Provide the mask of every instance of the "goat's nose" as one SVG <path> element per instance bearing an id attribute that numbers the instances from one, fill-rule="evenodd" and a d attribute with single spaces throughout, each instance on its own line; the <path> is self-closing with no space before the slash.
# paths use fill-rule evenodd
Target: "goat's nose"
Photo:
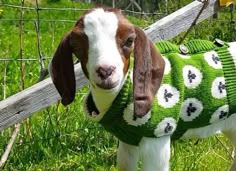
<path id="1" fill-rule="evenodd" d="M 102 66 L 98 67 L 96 71 L 99 77 L 103 80 L 107 79 L 110 75 L 111 76 L 114 71 L 115 71 L 116 67 L 114 66 Z"/>

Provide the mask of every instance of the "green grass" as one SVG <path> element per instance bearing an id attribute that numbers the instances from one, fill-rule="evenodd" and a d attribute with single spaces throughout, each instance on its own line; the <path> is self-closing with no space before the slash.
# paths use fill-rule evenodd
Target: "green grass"
<path id="1" fill-rule="evenodd" d="M 75 102 L 65 109 L 62 105 L 57 104 L 34 114 L 29 120 L 30 126 L 29 130 L 23 121 L 20 133 L 3 170 L 9 171 L 31 171 L 40 170 L 45 171 L 70 170 L 92 170 L 111 170 L 115 170 L 116 162 L 116 155 L 117 139 L 108 133 L 99 125 L 88 120 L 83 114 L 82 107 L 83 99 L 88 89 L 87 87 L 78 91 Z M 230 164 L 231 160 L 226 150 L 232 151 L 232 146 L 222 135 L 218 138 L 226 145 L 227 150 L 223 147 L 219 141 L 214 137 L 199 141 L 197 145 L 194 145 L 196 140 L 185 141 L 181 140 L 172 144 L 171 170 L 178 171 L 217 171 L 226 170 Z M 41 47 L 43 56 L 48 57 L 52 56 L 62 36 L 73 27 L 74 22 L 48 22 L 42 20 L 55 20 L 61 19 L 70 20 L 76 20 L 81 13 L 77 11 L 40 11 L 40 17 L 42 21 L 40 24 L 41 32 Z M 0 61 L 0 100 L 21 91 L 22 83 L 20 68 L 20 62 L 15 61 L 4 62 Z M 0 58 L 4 58 L 9 57 L 15 59 L 19 59 L 19 22 L 13 21 L 0 21 Z M 215 36 L 227 41 L 235 39 L 235 32 L 229 29 L 229 23 L 223 24 L 223 22 L 213 21 L 206 21 L 195 28 L 187 38 L 187 40 L 198 38 L 213 40 Z M 36 32 L 32 21 L 24 21 L 23 42 L 23 58 L 37 58 Z M 28 61 L 23 63 L 24 69 L 24 76 L 23 81 L 26 88 L 34 85 L 39 77 L 40 68 L 38 61 Z M 41 4 L 42 7 L 66 7 L 89 8 L 91 5 L 72 2 L 68 0 L 62 0 L 56 3 L 49 3 L 45 0 Z M 0 155 L 3 154 L 6 145 L 11 135 L 13 128 L 8 128 L 0 133 Z M 0 19 L 16 18 L 20 18 L 20 11 L 16 9 L 0 7 L 4 11 L 0 13 Z M 129 16 L 130 21 L 144 28 L 155 21 L 157 17 L 147 18 L 149 17 L 138 18 L 133 16 Z M 24 13 L 24 19 L 35 19 L 36 15 L 35 11 L 26 10 Z M 221 14 L 220 19 L 228 20 L 231 14 L 227 10 Z M 14 0 L 3 0 L 3 3 L 14 4 L 20 5 L 20 1 Z M 177 37 L 172 41 L 176 42 L 180 39 Z M 176 9 L 172 3 L 171 8 Z M 46 60 L 46 66 L 50 60 Z M 3 79 L 6 74 L 6 80 Z M 29 131 L 31 132 L 32 136 L 30 136 Z"/>

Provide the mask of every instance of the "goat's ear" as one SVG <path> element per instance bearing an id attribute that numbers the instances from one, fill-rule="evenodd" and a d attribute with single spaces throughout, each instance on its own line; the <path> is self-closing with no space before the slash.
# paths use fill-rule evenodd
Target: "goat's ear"
<path id="1" fill-rule="evenodd" d="M 141 29 L 137 27 L 135 27 L 136 38 L 134 44 L 134 70 L 133 74 L 134 90 L 134 114 L 135 116 L 140 118 L 142 117 L 150 111 L 155 96 L 160 86 L 163 77 L 164 69 L 165 64 L 163 59 L 160 54 L 155 47 L 153 43 L 152 43 Z"/>
<path id="2" fill-rule="evenodd" d="M 54 55 L 50 65 L 50 74 L 53 82 L 60 95 L 62 98 L 61 103 L 66 106 L 67 105 L 71 103 L 74 99 L 76 90 L 75 76 L 74 72 L 74 68 L 72 56 L 72 48 L 70 44 L 70 34 L 72 33 L 69 33 L 65 36 L 64 36 L 59 45 Z"/>

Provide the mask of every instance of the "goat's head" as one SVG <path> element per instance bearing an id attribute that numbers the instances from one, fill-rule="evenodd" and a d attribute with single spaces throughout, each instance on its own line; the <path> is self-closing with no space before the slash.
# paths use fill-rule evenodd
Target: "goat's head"
<path id="1" fill-rule="evenodd" d="M 149 111 L 151 107 L 153 99 L 160 85 L 162 79 L 164 68 L 164 62 L 160 54 L 156 51 L 155 47 L 142 30 L 130 23 L 121 12 L 120 10 L 109 8 L 93 8 L 95 9 L 88 10 L 77 22 L 74 27 L 62 40 L 55 53 L 51 63 L 51 73 L 52 79 L 57 89 L 62 97 L 62 104 L 67 105 L 73 101 L 75 94 L 75 80 L 72 53 L 76 55 L 80 61 L 84 73 L 89 80 L 92 88 L 104 91 L 118 91 L 122 85 L 130 64 L 130 58 L 132 51 L 134 54 L 134 70 L 133 74 L 134 82 L 134 108 L 136 117 L 141 117 Z"/>

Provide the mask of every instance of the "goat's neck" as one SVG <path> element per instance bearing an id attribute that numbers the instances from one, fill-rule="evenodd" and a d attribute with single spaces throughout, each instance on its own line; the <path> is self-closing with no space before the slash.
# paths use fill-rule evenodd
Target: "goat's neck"
<path id="1" fill-rule="evenodd" d="M 99 112 L 102 113 L 106 112 L 110 107 L 118 94 L 120 89 L 118 90 L 113 91 L 99 90 L 91 88 L 91 91 L 94 102 Z"/>
<path id="2" fill-rule="evenodd" d="M 95 87 L 91 86 L 91 91 L 94 102 L 97 108 L 100 113 L 105 113 L 111 106 L 113 102 L 119 93 L 123 86 L 127 78 L 128 74 L 126 74 L 126 75 L 119 85 L 115 88 L 111 90 L 104 90 L 97 88 L 93 88 Z"/>

